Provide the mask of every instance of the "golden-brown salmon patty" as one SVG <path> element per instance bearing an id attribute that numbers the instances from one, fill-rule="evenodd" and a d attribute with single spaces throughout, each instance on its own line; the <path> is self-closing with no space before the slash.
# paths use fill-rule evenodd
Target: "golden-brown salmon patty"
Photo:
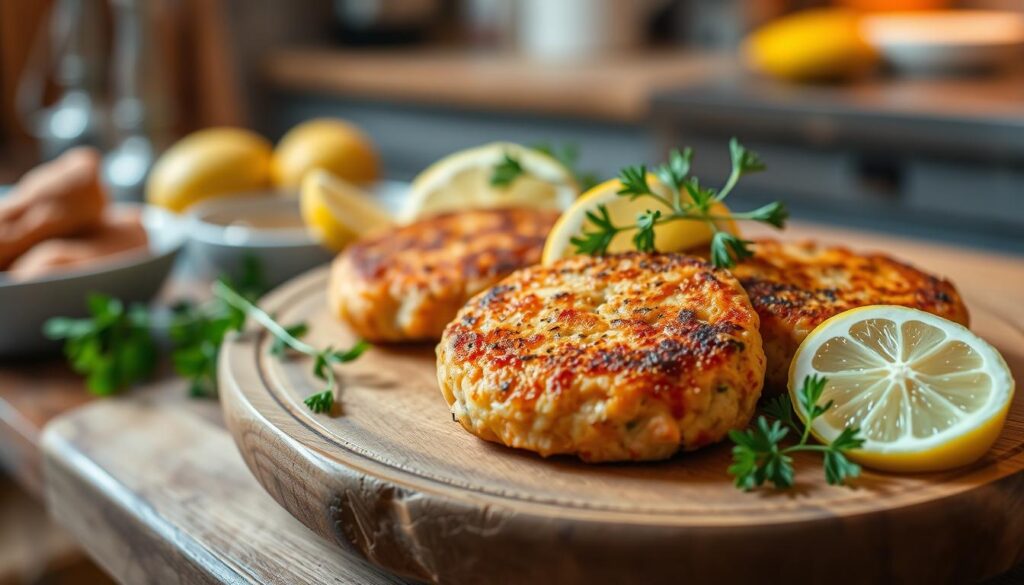
<path id="1" fill-rule="evenodd" d="M 517 269 L 538 262 L 548 232 L 558 216 L 558 212 L 527 209 L 470 210 L 431 217 L 355 243 L 344 250 L 334 262 L 328 293 L 332 311 L 351 324 L 360 335 L 371 341 L 437 340 L 445 326 L 468 299 Z"/>
<path id="2" fill-rule="evenodd" d="M 766 395 L 783 392 L 787 388 L 789 367 L 796 350 L 808 333 L 825 320 L 841 312 L 866 305 L 889 304 L 917 308 L 966 325 L 968 321 L 967 310 L 958 292 L 950 282 L 880 254 L 856 254 L 844 248 L 824 246 L 809 242 L 785 243 L 773 240 L 757 240 L 754 246 L 755 256 L 737 265 L 731 270 L 746 290 L 760 317 L 761 332 L 768 361 L 765 388 Z"/>
<path id="3" fill-rule="evenodd" d="M 765 363 L 756 314 L 738 282 L 727 271 L 714 269 L 702 260 L 684 255 L 625 253 L 600 258 L 581 256 L 519 270 L 495 287 L 473 298 L 446 329 L 438 349 L 438 382 L 452 412 L 467 430 L 487 440 L 548 455 L 575 454 L 585 461 L 644 460 L 667 458 L 680 449 L 690 450 L 721 440 L 730 429 L 744 427 L 751 417 L 762 386 Z"/>

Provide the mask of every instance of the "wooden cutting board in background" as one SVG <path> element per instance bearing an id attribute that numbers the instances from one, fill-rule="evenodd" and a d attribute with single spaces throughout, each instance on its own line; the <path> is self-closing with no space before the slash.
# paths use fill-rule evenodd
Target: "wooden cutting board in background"
<path id="1" fill-rule="evenodd" d="M 223 402 L 227 423 L 252 473 L 278 502 L 319 535 L 392 571 L 423 580 L 454 583 L 533 582 L 669 582 L 684 578 L 712 582 L 754 581 L 764 577 L 816 582 L 967 582 L 1005 571 L 1024 555 L 1024 396 L 1016 399 L 1002 437 L 982 462 L 967 468 L 929 475 L 896 475 L 866 472 L 853 488 L 826 486 L 818 459 L 797 458 L 797 485 L 790 491 L 738 492 L 726 472 L 731 457 L 726 444 L 658 463 L 588 465 L 571 458 L 544 458 L 477 440 L 453 421 L 436 386 L 433 346 L 379 347 L 339 369 L 342 382 L 339 411 L 332 416 L 312 414 L 300 401 L 321 387 L 304 358 L 281 363 L 268 355 L 269 337 L 253 329 L 226 345 L 221 364 Z M 862 248 L 881 249 L 947 275 L 960 285 L 971 311 L 974 330 L 998 347 L 1018 378 L 1024 378 L 1024 312 L 1017 303 L 1024 280 L 1024 265 L 1014 260 L 884 238 L 859 239 L 830 229 L 826 239 Z M 346 346 L 354 334 L 328 314 L 325 304 L 326 271 L 320 270 L 284 286 L 265 300 L 265 308 L 284 322 L 309 321 L 312 344 Z M 787 236 L 820 236 L 813 229 L 794 229 Z"/>

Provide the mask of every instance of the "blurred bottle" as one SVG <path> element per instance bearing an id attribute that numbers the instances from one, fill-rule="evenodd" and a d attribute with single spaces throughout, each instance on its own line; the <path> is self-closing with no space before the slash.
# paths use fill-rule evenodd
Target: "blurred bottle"
<path id="1" fill-rule="evenodd" d="M 79 145 L 100 146 L 104 114 L 102 101 L 105 65 L 103 40 L 105 36 L 103 0 L 56 0 L 36 37 L 17 89 L 17 111 L 26 131 L 37 139 L 44 159 L 52 159 L 67 149 Z M 51 84 L 57 98 L 47 106 L 48 88 Z"/>
<path id="2" fill-rule="evenodd" d="M 155 160 L 155 153 L 161 151 L 169 143 L 174 120 L 169 102 L 169 74 L 162 44 L 168 33 L 163 24 L 168 20 L 165 0 L 113 0 L 115 32 L 113 52 L 113 102 L 111 117 L 114 145 L 104 158 L 103 177 L 114 198 L 124 200 L 141 200 L 147 175 Z"/>

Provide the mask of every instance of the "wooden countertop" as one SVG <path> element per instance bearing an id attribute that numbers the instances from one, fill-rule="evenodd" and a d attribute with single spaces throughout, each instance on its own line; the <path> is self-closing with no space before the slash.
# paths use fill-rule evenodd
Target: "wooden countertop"
<path id="1" fill-rule="evenodd" d="M 264 78 L 272 87 L 293 92 L 315 92 L 354 98 L 389 100 L 418 104 L 578 117 L 637 124 L 647 119 L 651 96 L 658 89 L 685 86 L 705 80 L 728 62 L 728 58 L 675 52 L 648 53 L 575 63 L 541 62 L 512 54 L 481 54 L 432 50 L 363 51 L 336 49 L 290 49 L 272 52 L 264 63 Z"/>
<path id="2" fill-rule="evenodd" d="M 185 382 L 166 376 L 115 398 L 95 400 L 87 396 L 81 382 L 55 360 L 0 364 L 0 465 L 12 470 L 24 486 L 45 499 L 52 516 L 75 536 L 90 555 L 121 582 L 161 581 L 212 582 L 336 582 L 393 583 L 401 582 L 317 537 L 280 507 L 264 492 L 245 466 L 222 422 L 219 406 L 215 401 L 188 399 Z M 970 303 L 1003 314 L 1010 325 L 1024 330 L 1024 313 L 1017 302 L 1024 287 L 1024 257 L 986 253 L 914 240 L 797 222 L 786 231 L 786 238 L 810 238 L 843 243 L 857 250 L 881 250 L 953 278 Z M 1024 568 L 1018 567 L 1013 574 L 1019 577 Z M 1017 582 L 1005 575 L 1001 582 Z"/>

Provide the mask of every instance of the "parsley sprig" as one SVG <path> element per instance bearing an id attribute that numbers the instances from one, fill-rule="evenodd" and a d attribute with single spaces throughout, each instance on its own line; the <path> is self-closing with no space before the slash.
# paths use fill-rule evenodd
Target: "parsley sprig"
<path id="1" fill-rule="evenodd" d="M 534 150 L 551 157 L 557 160 L 572 173 L 582 192 L 589 189 L 598 183 L 598 177 L 594 172 L 582 171 L 578 168 L 579 150 L 577 145 L 570 143 L 558 148 L 546 143 L 541 143 L 529 147 Z M 506 151 L 500 162 L 493 167 L 490 179 L 490 184 L 495 187 L 505 188 L 511 185 L 517 178 L 527 173 L 517 158 Z"/>
<path id="2" fill-rule="evenodd" d="M 217 395 L 217 363 L 220 347 L 227 332 L 242 330 L 245 320 L 245 313 L 215 297 L 207 302 L 182 301 L 172 306 L 172 318 L 167 332 L 172 342 L 171 361 L 177 373 L 189 381 L 190 395 L 197 397 Z M 267 291 L 262 268 L 255 258 L 247 257 L 237 281 L 224 277 L 220 279 L 246 298 L 253 302 Z"/>
<path id="3" fill-rule="evenodd" d="M 314 361 L 313 371 L 315 376 L 326 384 L 323 390 L 306 398 L 304 402 L 313 412 L 320 413 L 329 412 L 333 406 L 335 394 L 338 387 L 334 366 L 355 360 L 370 347 L 369 343 L 361 340 L 347 350 L 338 350 L 330 346 L 323 349 L 319 349 L 299 339 L 296 333 L 306 331 L 305 323 L 287 327 L 283 326 L 270 315 L 222 281 L 218 281 L 213 286 L 214 295 L 255 321 L 274 336 L 275 342 L 271 347 L 271 352 L 282 356 L 289 350 L 311 357 Z"/>
<path id="4" fill-rule="evenodd" d="M 518 159 L 506 152 L 503 156 L 502 160 L 494 167 L 490 179 L 490 185 L 497 187 L 507 187 L 513 183 L 519 176 L 526 173 Z"/>
<path id="5" fill-rule="evenodd" d="M 255 300 L 264 290 L 257 269 L 248 266 L 237 285 L 223 278 L 213 284 L 214 299 L 201 304 L 183 302 L 174 307 L 168 333 L 172 346 L 170 358 L 176 372 L 188 380 L 191 396 L 216 396 L 218 354 L 224 338 L 228 332 L 241 330 L 249 317 L 273 334 L 270 353 L 282 359 L 291 351 L 313 357 L 313 374 L 325 383 L 325 388 L 303 401 L 316 413 L 330 412 L 339 386 L 334 366 L 356 360 L 370 345 L 362 340 L 349 349 L 317 348 L 301 340 L 308 330 L 306 323 L 283 326 L 256 304 Z M 84 319 L 54 318 L 46 323 L 44 331 L 50 338 L 65 340 L 65 350 L 73 369 L 86 377 L 87 388 L 95 394 L 109 395 L 150 377 L 157 365 L 158 357 L 152 317 L 143 305 L 127 308 L 117 299 L 101 295 L 90 295 L 88 303 L 90 316 Z"/>
<path id="6" fill-rule="evenodd" d="M 87 298 L 87 306 L 90 317 L 79 319 L 59 317 L 48 320 L 44 326 L 44 334 L 50 339 L 65 340 L 64 351 L 74 372 L 85 376 L 87 389 L 96 395 L 110 395 L 151 375 L 157 363 L 157 349 L 150 332 L 150 318 L 144 307 L 139 306 L 125 307 L 121 301 L 105 295 L 93 294 Z"/>
<path id="7" fill-rule="evenodd" d="M 729 437 L 735 444 L 732 451 L 733 463 L 727 471 L 733 476 L 737 487 L 746 491 L 761 486 L 768 480 L 777 488 L 790 488 L 794 482 L 794 471 L 791 454 L 802 450 L 823 453 L 826 482 L 832 485 L 840 485 L 860 474 L 860 466 L 850 461 L 846 456 L 847 451 L 861 447 L 864 442 L 857 427 L 846 427 L 829 445 L 809 444 L 811 424 L 835 405 L 831 400 L 823 405 L 819 403 L 827 382 L 826 378 L 813 375 L 805 378 L 797 395 L 801 408 L 807 415 L 807 422 L 801 427 L 794 416 L 793 406 L 787 394 L 768 402 L 764 409 L 767 414 L 775 419 L 770 424 L 765 416 L 759 416 L 752 428 L 745 431 L 730 430 Z M 784 446 L 783 442 L 791 430 L 801 438 L 796 444 Z"/>
<path id="8" fill-rule="evenodd" d="M 667 195 L 655 192 L 648 182 L 648 168 L 644 165 L 626 167 L 620 172 L 619 179 L 622 185 L 617 195 L 632 199 L 651 198 L 670 211 L 648 210 L 638 216 L 636 223 L 617 226 L 611 219 L 605 205 L 597 205 L 597 211 L 586 213 L 587 222 L 582 233 L 570 240 L 580 254 L 605 255 L 617 233 L 634 230 L 633 243 L 638 251 L 655 252 L 655 226 L 681 220 L 705 222 L 712 231 L 711 261 L 714 266 L 728 268 L 751 256 L 750 242 L 720 228 L 718 222 L 728 220 L 751 220 L 782 228 L 789 216 L 784 204 L 774 202 L 749 212 L 722 214 L 716 211 L 716 205 L 724 200 L 733 190 L 742 176 L 766 169 L 756 153 L 743 147 L 734 137 L 730 142 L 732 170 L 721 190 L 703 186 L 697 177 L 690 175 L 693 153 L 692 149 L 672 150 L 668 162 L 653 169 L 653 174 L 671 190 Z"/>

